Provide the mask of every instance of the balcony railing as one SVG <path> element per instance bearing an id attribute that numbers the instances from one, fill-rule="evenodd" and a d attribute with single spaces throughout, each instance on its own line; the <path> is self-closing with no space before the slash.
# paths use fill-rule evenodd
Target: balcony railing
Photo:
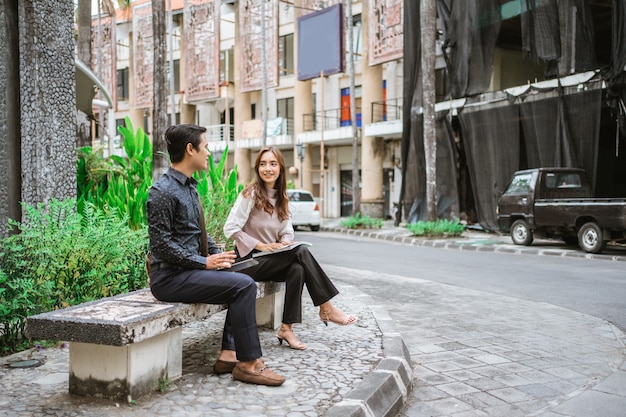
<path id="1" fill-rule="evenodd" d="M 267 136 L 272 136 L 289 135 L 293 136 L 294 132 L 294 127 L 293 118 L 289 118 L 279 117 L 280 118 L 271 119 L 267 121 Z"/>
<path id="2" fill-rule="evenodd" d="M 350 118 L 350 110 L 345 108 L 341 108 L 337 109 L 333 109 L 325 110 L 322 116 L 321 112 L 313 113 L 308 113 L 303 115 L 303 131 L 315 131 L 325 129 L 323 130 L 337 129 L 346 126 L 350 126 L 351 121 Z M 361 109 L 357 107 L 356 121 L 357 127 L 361 127 Z"/>
<path id="3" fill-rule="evenodd" d="M 391 100 L 372 102 L 372 122 L 376 123 L 388 121 L 402 120 L 403 114 L 403 98 L 397 98 Z"/>
<path id="4" fill-rule="evenodd" d="M 222 124 L 218 125 L 205 126 L 207 130 L 206 135 L 208 142 L 215 142 L 224 141 L 226 137 L 230 141 L 234 141 L 234 125 L 230 124 Z"/>

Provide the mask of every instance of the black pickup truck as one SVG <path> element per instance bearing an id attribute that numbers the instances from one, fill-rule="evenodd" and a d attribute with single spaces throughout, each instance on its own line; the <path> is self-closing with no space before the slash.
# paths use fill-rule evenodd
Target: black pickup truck
<path id="1" fill-rule="evenodd" d="M 585 170 L 570 168 L 537 168 L 516 172 L 505 192 L 500 198 L 497 205 L 497 216 L 500 229 L 505 232 L 510 232 L 513 242 L 518 245 L 531 245 L 534 235 L 552 238 L 559 238 L 568 244 L 578 244 L 582 250 L 591 253 L 599 253 L 604 250 L 608 241 L 626 241 L 626 199 L 618 198 L 593 198 Z"/>

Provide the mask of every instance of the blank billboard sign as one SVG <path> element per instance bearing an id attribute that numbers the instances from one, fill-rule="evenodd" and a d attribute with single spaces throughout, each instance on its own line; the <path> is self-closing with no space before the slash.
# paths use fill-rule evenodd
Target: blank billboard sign
<path id="1" fill-rule="evenodd" d="M 344 68 L 343 49 L 343 18 L 342 5 L 338 4 L 301 17 L 297 20 L 298 30 L 298 80 L 302 81 L 317 77 L 319 77 L 323 70 L 325 76 L 343 72 Z"/>

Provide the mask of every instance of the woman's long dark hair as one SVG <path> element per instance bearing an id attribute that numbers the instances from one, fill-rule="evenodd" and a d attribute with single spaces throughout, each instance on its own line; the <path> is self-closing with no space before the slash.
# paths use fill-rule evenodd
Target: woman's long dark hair
<path id="1" fill-rule="evenodd" d="M 255 207 L 263 210 L 272 215 L 275 207 L 277 211 L 279 220 L 284 221 L 290 217 L 288 204 L 289 200 L 286 193 L 287 188 L 286 175 L 286 169 L 284 159 L 282 153 L 278 148 L 265 146 L 259 152 L 255 162 L 255 180 L 244 189 L 243 193 L 244 197 L 250 197 L 254 192 L 255 202 Z M 276 206 L 272 205 L 269 199 L 265 184 L 259 173 L 259 169 L 261 158 L 267 152 L 271 152 L 276 158 L 279 164 L 280 172 L 275 184 L 276 194 Z"/>

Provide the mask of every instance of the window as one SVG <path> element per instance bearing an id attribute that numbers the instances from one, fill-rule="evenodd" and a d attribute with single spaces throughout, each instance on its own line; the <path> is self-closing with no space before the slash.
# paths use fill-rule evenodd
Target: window
<path id="1" fill-rule="evenodd" d="M 294 75 L 294 50 L 293 46 L 294 40 L 294 34 L 288 34 L 280 37 L 279 42 L 279 73 L 281 76 Z"/>
<path id="2" fill-rule="evenodd" d="M 279 99 L 277 101 L 277 116 L 282 117 L 286 119 L 293 119 L 294 115 L 294 97 Z"/>
<path id="3" fill-rule="evenodd" d="M 353 40 L 353 46 L 352 51 L 354 55 L 354 60 L 356 61 L 361 59 L 362 47 L 362 38 L 361 34 L 362 32 L 361 27 L 362 29 L 361 15 L 359 14 L 353 16 L 352 32 Z M 345 42 L 346 54 L 346 58 L 347 60 L 348 42 L 348 36 L 346 32 L 345 36 L 346 38 Z"/>
<path id="4" fill-rule="evenodd" d="M 289 200 L 292 202 L 301 201 L 306 201 L 310 202 L 315 201 L 313 195 L 307 192 L 298 191 L 294 191 L 288 190 L 287 192 Z"/>
<path id="5" fill-rule="evenodd" d="M 175 116 L 175 124 L 179 124 L 180 122 L 180 112 L 176 112 L 174 118 Z M 171 113 L 168 113 L 167 116 L 167 120 L 169 124 L 171 120 Z"/>
<path id="6" fill-rule="evenodd" d="M 285 119 L 287 123 L 287 134 L 293 134 L 294 105 L 294 100 L 293 96 L 288 98 L 280 99 L 277 100 L 277 116 Z"/>
<path id="7" fill-rule="evenodd" d="M 575 173 L 547 173 L 546 176 L 546 187 L 551 188 L 581 188 L 581 182 L 580 175 Z"/>
<path id="8" fill-rule="evenodd" d="M 220 50 L 220 80 L 221 82 L 234 80 L 234 49 L 233 48 L 226 50 Z"/>
<path id="9" fill-rule="evenodd" d="M 521 174 L 514 177 L 506 191 L 505 194 L 526 193 L 530 192 L 530 187 L 532 176 L 532 174 Z"/>
<path id="10" fill-rule="evenodd" d="M 117 70 L 117 101 L 127 101 L 129 98 L 129 68 L 128 67 Z"/>
<path id="11" fill-rule="evenodd" d="M 177 59 L 173 61 L 173 67 L 174 75 L 173 73 L 174 81 L 174 92 L 175 94 L 179 92 L 180 90 L 180 61 L 181 60 Z M 170 94 L 169 88 L 170 84 L 170 79 L 169 68 L 169 63 L 168 63 L 166 68 L 167 74 L 167 93 Z"/>
<path id="12" fill-rule="evenodd" d="M 341 121 L 340 119 L 341 126 L 351 126 L 351 115 L 350 88 L 342 88 L 341 91 Z M 357 127 L 361 127 L 361 86 L 355 86 L 355 96 L 356 118 L 356 123 Z"/>

